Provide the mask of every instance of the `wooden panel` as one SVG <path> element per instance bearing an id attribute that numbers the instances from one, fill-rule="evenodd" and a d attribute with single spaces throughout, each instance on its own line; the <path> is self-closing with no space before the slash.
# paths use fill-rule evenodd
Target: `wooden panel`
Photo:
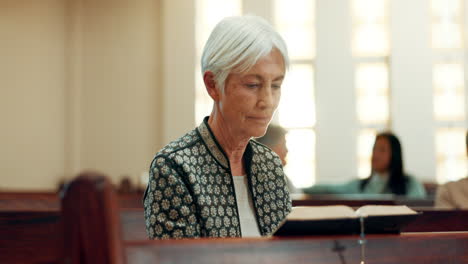
<path id="1" fill-rule="evenodd" d="M 287 264 L 296 263 L 319 263 L 323 264 L 350 263 L 361 263 L 361 248 L 357 236 L 337 237 L 329 237 L 287 238 L 283 239 L 273 238 L 245 239 L 208 239 L 172 241 L 135 241 L 126 243 L 127 264 L 142 263 L 194 263 L 212 264 L 219 263 L 283 263 Z M 422 233 L 418 234 L 388 235 L 374 235 L 367 238 L 365 257 L 366 263 L 392 264 L 397 263 L 427 264 L 434 263 L 468 263 L 468 233 Z"/>
<path id="2" fill-rule="evenodd" d="M 122 232 L 123 240 L 143 240 L 148 238 L 146 231 L 144 212 L 142 209 L 122 209 L 120 212 L 120 220 L 122 224 Z"/>
<path id="3" fill-rule="evenodd" d="M 430 198 L 426 199 L 408 199 L 404 197 L 395 196 L 391 195 L 356 195 L 348 194 L 344 195 L 328 194 L 319 194 L 315 195 L 307 194 L 291 194 L 293 206 L 312 206 L 335 205 L 345 205 L 356 208 L 362 206 L 371 204 L 374 205 L 406 205 L 412 207 L 433 207 L 434 203 L 433 199 Z"/>
<path id="4" fill-rule="evenodd" d="M 0 192 L 0 211 L 36 211 L 53 210 L 57 211 L 60 210 L 60 202 L 58 194 L 55 193 L 39 192 L 24 193 L 18 192 Z"/>
<path id="5" fill-rule="evenodd" d="M 402 231 L 405 232 L 432 232 L 455 231 L 468 231 L 468 210 L 461 211 L 439 210 L 425 210 L 416 220 L 405 227 Z"/>
<path id="6" fill-rule="evenodd" d="M 320 195 L 292 194 L 293 206 L 308 206 L 331 205 L 339 204 L 354 207 L 358 207 L 369 204 L 384 205 L 405 205 L 419 207 L 432 207 L 434 203 L 432 199 L 406 199 L 398 197 L 389 196 L 375 197 L 364 197 L 349 195 Z M 37 210 L 41 211 L 46 210 L 60 210 L 59 194 L 53 193 L 44 193 L 38 192 L 36 193 L 0 192 L 0 210 L 12 211 L 15 210 L 21 211 L 28 210 Z M 136 193 L 127 193 L 118 195 L 119 203 L 119 208 L 143 208 L 143 193 L 138 192 Z"/>
<path id="7" fill-rule="evenodd" d="M 47 211 L 49 212 L 0 212 L 0 263 L 59 263 L 62 241 L 62 229 L 59 212 Z"/>
<path id="8" fill-rule="evenodd" d="M 119 204 L 120 208 L 143 208 L 143 193 L 138 193 L 123 194 L 119 194 L 118 196 L 119 200 Z"/>
<path id="9" fill-rule="evenodd" d="M 58 193 L 44 192 L 0 192 L 0 211 L 31 211 L 60 210 L 60 199 Z M 123 194 L 118 195 L 120 209 L 121 208 L 143 208 L 143 193 L 137 192 L 139 193 Z"/>
<path id="10" fill-rule="evenodd" d="M 152 262 L 157 258 L 160 263 L 167 261 L 171 263 L 217 263 L 224 262 L 235 263 L 239 262 L 246 263 L 340 263 L 340 256 L 336 250 L 342 250 L 343 258 L 347 261 L 358 261 L 360 251 L 355 237 L 328 237 L 290 238 L 231 239 L 167 241 L 148 242 L 144 222 L 144 213 L 142 208 L 120 209 L 120 221 L 122 225 L 122 239 L 127 242 L 129 263 L 138 260 Z M 0 263 L 56 263 L 61 259 L 62 229 L 59 210 L 54 208 L 59 198 L 56 194 L 21 194 L 22 199 L 16 200 L 11 195 L 4 199 L 4 208 L 13 208 L 11 212 L 0 209 Z M 458 245 L 462 242 L 466 244 L 466 233 L 461 234 L 404 234 L 400 236 L 372 236 L 367 249 L 369 260 L 385 263 L 396 261 L 403 263 L 437 263 L 443 259 L 445 263 L 462 263 L 467 260 L 465 256 L 467 249 Z M 468 230 L 468 211 L 443 211 L 427 210 L 417 220 L 406 227 L 403 231 L 412 232 Z M 142 204 L 140 195 L 131 195 L 119 200 L 121 204 L 124 199 L 127 206 Z M 436 257 L 424 256 L 427 252 L 433 253 Z M 396 253 L 389 254 L 389 248 L 395 249 Z M 20 210 L 29 207 L 29 211 Z M 41 206 L 47 210 L 40 211 Z M 363 202 L 370 200 L 359 200 Z"/>
<path id="11" fill-rule="evenodd" d="M 215 258 L 221 262 L 209 261 L 214 251 L 224 256 L 227 263 L 234 263 L 238 260 L 247 263 L 256 263 L 246 259 L 250 256 L 254 260 L 266 263 L 272 259 L 281 263 L 292 261 L 299 263 L 311 263 L 329 258 L 335 261 L 322 263 L 340 263 L 336 252 L 331 251 L 332 247 L 340 245 L 345 247 L 343 254 L 347 261 L 354 260 L 357 243 L 355 237 L 350 238 L 342 237 L 315 237 L 317 238 L 269 239 L 251 239 L 209 240 L 205 239 L 176 241 L 156 241 L 157 247 L 151 243 L 147 245 L 145 241 L 127 243 L 130 263 L 134 263 L 135 258 L 140 259 L 152 258 L 156 255 L 161 257 L 162 263 L 169 258 L 174 258 L 172 263 L 183 263 L 188 258 L 199 263 L 220 263 L 224 260 L 219 255 Z M 16 212 L 8 213 L 2 212 L 0 216 L 0 263 L 57 263 L 60 256 L 60 224 L 58 212 L 36 212 L 20 213 Z M 367 249 L 369 257 L 377 255 L 375 251 L 386 254 L 377 248 L 390 246 L 398 252 L 402 251 L 406 255 L 423 250 L 429 251 L 436 255 L 442 255 L 425 263 L 438 263 L 435 261 L 448 257 L 443 263 L 464 263 L 460 261 L 450 261 L 451 252 L 459 246 L 453 241 L 461 241 L 468 245 L 465 234 L 440 234 L 405 234 L 401 235 L 402 241 L 400 242 L 391 239 L 400 236 L 372 236 Z M 121 210 L 121 219 L 123 226 L 123 234 L 126 241 L 146 239 L 143 210 Z M 467 211 L 455 212 L 446 212 L 434 211 L 432 215 L 437 215 L 441 218 L 431 218 L 434 222 L 427 221 L 419 223 L 415 222 L 413 227 L 423 229 L 425 224 L 434 229 L 434 225 L 450 226 L 450 223 L 444 224 L 443 219 L 453 219 L 463 223 L 467 218 L 460 214 L 468 215 Z M 390 263 L 395 259 L 389 258 L 388 262 L 381 263 Z M 462 248 L 459 252 L 464 252 L 468 249 Z M 445 247 L 449 247 L 449 251 L 444 251 Z M 417 253 L 418 258 L 425 259 Z M 438 245 L 432 250 L 433 244 Z M 271 258 L 264 255 L 272 254 Z M 381 242 L 387 239 L 391 242 Z M 448 239 L 451 235 L 454 239 Z M 411 257 L 407 256 L 406 261 Z M 209 248 L 210 252 L 205 252 Z"/>
<path id="12" fill-rule="evenodd" d="M 121 226 L 119 217 L 118 198 L 112 185 L 108 179 L 103 175 L 97 172 L 90 171 L 82 173 L 70 183 L 61 202 L 62 206 L 61 214 L 63 223 L 64 245 L 64 249 L 63 253 L 65 263 L 72 264 L 92 264 L 96 263 L 105 264 L 124 264 L 124 259 L 121 234 Z"/>

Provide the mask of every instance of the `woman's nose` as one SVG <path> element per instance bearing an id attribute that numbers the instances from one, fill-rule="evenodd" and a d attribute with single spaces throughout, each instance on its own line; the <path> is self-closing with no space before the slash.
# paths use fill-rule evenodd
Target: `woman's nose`
<path id="1" fill-rule="evenodd" d="M 261 89 L 259 97 L 259 105 L 263 108 L 272 108 L 274 104 L 274 101 L 272 89 L 271 85 L 267 85 L 269 86 L 264 87 Z"/>

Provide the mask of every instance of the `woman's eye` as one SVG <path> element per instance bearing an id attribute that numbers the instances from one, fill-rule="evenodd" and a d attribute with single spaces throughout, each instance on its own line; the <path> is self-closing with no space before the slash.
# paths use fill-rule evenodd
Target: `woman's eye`
<path id="1" fill-rule="evenodd" d="M 259 86 L 259 84 L 255 83 L 249 83 L 245 85 L 249 88 L 258 88 Z"/>
<path id="2" fill-rule="evenodd" d="M 272 87 L 274 89 L 281 89 L 281 84 L 273 84 Z"/>

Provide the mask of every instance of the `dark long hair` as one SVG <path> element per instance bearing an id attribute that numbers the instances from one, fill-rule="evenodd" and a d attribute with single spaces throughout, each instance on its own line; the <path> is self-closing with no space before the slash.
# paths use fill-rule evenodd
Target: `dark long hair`
<path id="1" fill-rule="evenodd" d="M 399 195 L 406 195 L 407 191 L 407 185 L 408 180 L 404 173 L 403 161 L 402 150 L 401 145 L 399 140 L 393 133 L 389 132 L 379 133 L 376 137 L 376 142 L 379 138 L 383 138 L 387 139 L 390 144 L 391 150 L 391 156 L 389 170 L 389 179 L 387 185 L 388 189 L 394 194 Z M 361 181 L 361 192 L 368 183 L 371 177 L 369 177 Z"/>

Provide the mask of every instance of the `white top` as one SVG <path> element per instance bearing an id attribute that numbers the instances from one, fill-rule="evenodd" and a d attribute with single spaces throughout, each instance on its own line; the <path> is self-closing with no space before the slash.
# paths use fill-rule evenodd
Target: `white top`
<path id="1" fill-rule="evenodd" d="M 261 237 L 259 230 L 255 214 L 255 212 L 251 195 L 248 189 L 248 185 L 247 178 L 244 174 L 244 176 L 233 176 L 234 182 L 235 192 L 236 196 L 240 222 L 242 237 Z"/>

